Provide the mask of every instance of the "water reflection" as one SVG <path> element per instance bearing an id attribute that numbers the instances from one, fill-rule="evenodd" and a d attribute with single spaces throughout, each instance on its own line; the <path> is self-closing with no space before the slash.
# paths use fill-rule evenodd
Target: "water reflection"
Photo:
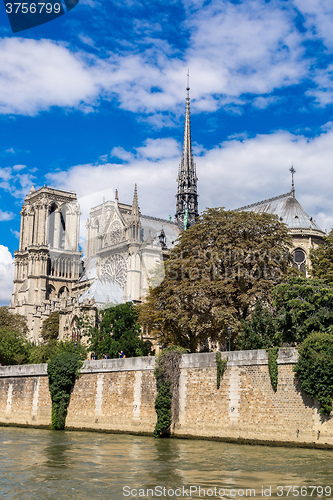
<path id="1" fill-rule="evenodd" d="M 13 500 L 37 499 L 78 500 L 122 499 L 125 485 L 131 490 L 161 488 L 200 487 L 206 491 L 210 488 L 225 489 L 225 498 L 240 498 L 230 494 L 231 489 L 254 489 L 258 498 L 262 498 L 261 489 L 272 488 L 270 498 L 282 498 L 276 494 L 279 485 L 293 485 L 301 487 L 333 485 L 333 476 L 331 462 L 333 452 L 329 450 L 317 450 L 236 445 L 210 441 L 171 440 L 157 440 L 147 437 L 77 432 L 61 432 L 31 429 L 20 429 L 0 428 L 0 484 L 1 498 Z M 192 490 L 192 499 L 204 498 Z M 138 496 L 126 497 L 132 500 L 138 498 L 153 498 Z M 310 494 L 303 494 L 302 498 L 311 498 Z M 321 498 L 332 498 L 332 496 L 323 494 Z M 316 494 L 312 498 L 321 497 Z"/>

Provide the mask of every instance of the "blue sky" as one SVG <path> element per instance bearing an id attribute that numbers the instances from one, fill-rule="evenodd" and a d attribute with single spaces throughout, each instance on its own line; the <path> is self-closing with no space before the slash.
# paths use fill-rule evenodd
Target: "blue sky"
<path id="1" fill-rule="evenodd" d="M 80 0 L 79 4 L 67 14 L 45 25 L 15 34 L 11 33 L 4 6 L 0 7 L 0 304 L 9 302 L 12 285 L 12 253 L 18 248 L 19 214 L 23 199 L 34 183 L 36 188 L 45 184 L 77 192 L 85 219 L 91 205 L 101 202 L 104 195 L 111 197 L 113 189 L 118 188 L 121 202 L 131 202 L 135 182 L 138 186 L 139 201 L 142 213 L 166 218 L 175 212 L 176 177 L 181 154 L 186 90 L 186 72 L 190 69 L 192 133 L 197 168 L 200 211 L 210 206 L 237 207 L 290 191 L 290 167 L 293 162 L 296 172 L 296 197 L 324 230 L 333 227 L 332 174 L 333 150 L 333 4 L 331 0 L 260 0 L 230 1 L 223 0 L 123 1 Z"/>

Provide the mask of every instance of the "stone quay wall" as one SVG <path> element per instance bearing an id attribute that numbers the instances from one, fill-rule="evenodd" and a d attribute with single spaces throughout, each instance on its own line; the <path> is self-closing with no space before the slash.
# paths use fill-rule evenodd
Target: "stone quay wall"
<path id="1" fill-rule="evenodd" d="M 228 364 L 218 391 L 216 385 L 216 371 L 215 353 L 188 354 L 182 357 L 179 390 L 179 420 L 172 427 L 172 434 L 179 437 L 192 437 L 232 441 L 324 447 L 333 447 L 333 418 L 320 416 L 317 403 L 307 397 L 300 388 L 292 368 L 297 360 L 297 350 L 289 348 L 280 350 L 278 359 L 279 371 L 277 393 L 273 391 L 269 377 L 267 353 L 263 350 L 222 353 L 222 358 L 228 357 Z M 154 405 L 156 394 L 156 383 L 154 375 L 155 357 L 85 361 L 71 396 L 66 423 L 66 429 L 103 431 L 152 435 L 156 421 Z M 40 427 L 49 427 L 51 420 L 51 401 L 48 388 L 47 365 L 0 366 L 0 425 L 16 425 Z"/>

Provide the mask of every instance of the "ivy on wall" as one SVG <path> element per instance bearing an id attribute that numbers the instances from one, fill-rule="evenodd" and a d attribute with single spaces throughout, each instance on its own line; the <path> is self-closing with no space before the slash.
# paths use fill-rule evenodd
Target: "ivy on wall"
<path id="1" fill-rule="evenodd" d="M 294 371 L 300 382 L 301 387 L 307 395 L 319 402 L 320 408 L 319 412 L 323 415 L 329 416 L 332 410 L 333 378 L 333 335 L 325 332 L 316 332 L 309 335 L 303 342 L 299 349 L 299 359 L 294 367 Z"/>
<path id="2" fill-rule="evenodd" d="M 272 387 L 275 393 L 277 391 L 278 379 L 278 366 L 277 361 L 279 354 L 279 347 L 272 347 L 267 350 L 268 354 L 268 366 L 270 377 Z"/>
<path id="3" fill-rule="evenodd" d="M 161 352 L 156 358 L 156 363 L 154 372 L 157 384 L 157 394 L 155 402 L 155 408 L 157 415 L 157 421 L 154 432 L 154 437 L 169 437 L 171 432 L 171 426 L 173 421 L 174 425 L 178 420 L 179 416 L 179 388 L 180 366 L 181 356 L 187 352 L 184 348 L 177 346 L 170 346 Z"/>
<path id="4" fill-rule="evenodd" d="M 217 389 L 221 388 L 220 387 L 220 384 L 227 366 L 228 358 L 223 360 L 222 361 L 221 353 L 217 351 L 216 355 L 217 375 Z"/>
<path id="5" fill-rule="evenodd" d="M 65 352 L 51 358 L 48 364 L 47 370 L 49 382 L 49 387 L 52 403 L 52 407 L 51 428 L 55 430 L 63 430 L 65 426 L 68 406 L 70 401 L 70 397 L 74 387 L 77 378 L 79 374 L 79 370 L 83 364 L 79 357 L 76 353 Z"/>

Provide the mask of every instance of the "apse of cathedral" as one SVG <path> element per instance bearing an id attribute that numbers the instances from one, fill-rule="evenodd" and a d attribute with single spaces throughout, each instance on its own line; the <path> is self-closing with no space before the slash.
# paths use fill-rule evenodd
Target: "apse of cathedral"
<path id="1" fill-rule="evenodd" d="M 129 301 L 139 303 L 144 299 L 151 284 L 161 282 L 163 278 L 163 263 L 181 231 L 193 225 L 199 213 L 198 208 L 197 175 L 192 150 L 191 135 L 189 83 L 187 89 L 183 150 L 178 172 L 175 221 L 140 214 L 138 188 L 135 184 L 132 204 L 120 203 L 117 190 L 113 199 L 105 201 L 91 209 L 86 225 L 86 245 L 84 259 L 79 248 L 80 208 L 75 194 L 44 186 L 36 191 L 33 187 L 22 206 L 19 250 L 15 252 L 15 266 L 14 289 L 10 307 L 13 312 L 26 315 L 31 338 L 38 342 L 40 338 L 40 331 L 43 320 L 56 310 L 60 313 L 59 337 L 80 338 L 77 327 L 78 319 L 84 310 L 89 314 L 96 308 L 103 308 Z M 292 166 L 292 189 L 288 193 L 240 208 L 239 211 L 265 212 L 277 215 L 282 223 L 286 224 L 293 239 L 293 265 L 305 274 L 310 266 L 309 251 L 321 244 L 324 233 L 295 198 L 294 175 L 295 171 Z"/>

